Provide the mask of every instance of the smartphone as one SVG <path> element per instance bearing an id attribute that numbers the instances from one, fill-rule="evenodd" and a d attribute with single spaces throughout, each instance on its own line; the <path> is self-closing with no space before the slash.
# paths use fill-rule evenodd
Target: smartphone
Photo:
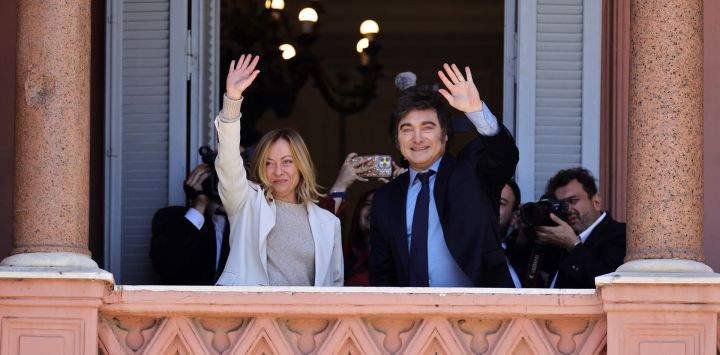
<path id="1" fill-rule="evenodd" d="M 353 158 L 351 162 L 356 162 L 365 159 L 370 158 L 370 160 L 364 165 L 373 167 L 371 169 L 358 175 L 362 177 L 385 178 L 392 176 L 392 160 L 391 156 L 387 155 L 367 155 L 365 156 L 358 156 Z"/>

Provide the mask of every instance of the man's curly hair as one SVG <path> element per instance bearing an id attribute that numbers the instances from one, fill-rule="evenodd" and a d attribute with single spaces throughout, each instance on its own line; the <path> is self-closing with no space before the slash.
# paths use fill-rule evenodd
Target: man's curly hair
<path id="1" fill-rule="evenodd" d="M 559 188 L 568 184 L 573 180 L 577 180 L 583 187 L 589 198 L 595 196 L 598 192 L 594 177 L 590 171 L 581 167 L 577 167 L 561 170 L 557 173 L 548 181 L 545 194 L 550 196 L 554 196 L 554 192 Z"/>

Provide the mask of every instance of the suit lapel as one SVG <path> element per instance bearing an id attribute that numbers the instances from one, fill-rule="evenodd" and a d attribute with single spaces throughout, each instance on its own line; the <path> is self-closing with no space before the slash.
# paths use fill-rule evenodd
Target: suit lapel
<path id="1" fill-rule="evenodd" d="M 588 237 L 584 243 L 587 248 L 592 248 L 599 243 L 602 242 L 599 238 L 606 233 L 606 229 L 610 227 L 614 221 L 613 221 L 608 212 L 603 219 L 593 230 Z"/>
<path id="2" fill-rule="evenodd" d="M 390 195 L 395 198 L 391 198 L 389 213 L 393 216 L 388 220 L 397 222 L 391 224 L 391 234 L 397 246 L 400 251 L 400 255 L 402 259 L 402 264 L 407 268 L 409 256 L 407 237 L 406 215 L 407 195 L 409 183 L 409 174 L 407 172 L 396 178 L 397 182 L 396 184 L 392 184 L 393 190 Z"/>
<path id="3" fill-rule="evenodd" d="M 434 198 L 436 207 L 438 212 L 438 216 L 443 226 L 444 214 L 444 200 L 447 193 L 447 188 L 450 171 L 452 166 L 456 164 L 455 158 L 448 154 L 443 157 L 437 172 L 434 187 Z"/>
<path id="4" fill-rule="evenodd" d="M 270 232 L 274 228 L 276 221 L 276 206 L 274 202 L 268 203 L 265 199 L 263 190 L 260 190 L 254 197 L 258 199 L 257 203 L 260 205 L 259 232 L 259 239 L 258 244 L 261 263 L 265 272 L 265 275 L 268 275 L 267 258 L 267 238 Z"/>
<path id="5" fill-rule="evenodd" d="M 320 208 L 313 203 L 309 203 L 307 206 L 309 223 L 311 228 L 312 236 L 314 241 L 315 257 L 315 286 L 322 286 L 327 273 L 333 252 L 334 242 L 334 233 L 332 223 L 330 223 L 320 215 Z"/>

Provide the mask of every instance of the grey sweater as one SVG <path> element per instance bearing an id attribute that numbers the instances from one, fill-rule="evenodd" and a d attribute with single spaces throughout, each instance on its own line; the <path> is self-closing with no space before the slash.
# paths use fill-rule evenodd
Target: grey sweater
<path id="1" fill-rule="evenodd" d="M 307 209 L 305 204 L 291 204 L 276 200 L 276 222 L 274 228 L 270 231 L 267 241 L 267 254 L 268 270 L 270 285 L 277 286 L 313 286 L 315 275 L 315 254 L 314 241 L 309 222 Z"/>

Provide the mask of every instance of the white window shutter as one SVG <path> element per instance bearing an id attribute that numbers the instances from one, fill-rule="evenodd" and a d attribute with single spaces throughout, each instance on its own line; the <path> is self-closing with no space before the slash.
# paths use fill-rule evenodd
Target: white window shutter
<path id="1" fill-rule="evenodd" d="M 199 146 L 208 145 L 216 149 L 216 134 L 214 124 L 214 119 L 220 109 L 219 75 L 221 71 L 219 67 L 220 45 L 219 41 L 220 31 L 220 0 L 191 0 L 191 11 L 193 15 L 191 19 L 191 43 L 188 59 L 190 66 L 190 120 L 188 149 L 190 166 L 192 168 L 201 162 L 198 152 Z"/>
<path id="2" fill-rule="evenodd" d="M 601 0 L 530 0 L 518 2 L 518 27 L 517 120 L 516 134 L 520 155 L 517 177 L 525 201 L 535 200 L 542 195 L 548 179 L 561 169 L 578 166 L 587 168 L 599 177 L 599 133 Z"/>
<path id="3" fill-rule="evenodd" d="M 179 187 L 185 175 L 186 94 L 184 58 L 187 22 L 187 4 L 182 1 L 157 0 L 153 1 L 125 0 L 108 0 L 108 30 L 106 118 L 106 200 L 105 267 L 114 274 L 117 283 L 142 284 L 155 282 L 149 255 L 152 217 L 157 209 L 172 204 L 185 203 L 181 191 L 172 190 L 169 186 Z M 183 33 L 179 38 L 174 30 Z"/>

